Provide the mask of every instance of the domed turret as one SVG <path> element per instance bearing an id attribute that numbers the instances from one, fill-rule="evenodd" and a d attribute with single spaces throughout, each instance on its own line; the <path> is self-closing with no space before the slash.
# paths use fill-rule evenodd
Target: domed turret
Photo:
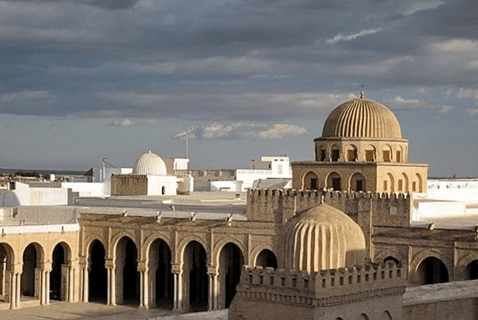
<path id="1" fill-rule="evenodd" d="M 133 174 L 154 175 L 167 175 L 167 171 L 166 166 L 163 160 L 156 154 L 149 151 L 149 152 L 142 154 L 135 162 L 133 166 Z"/>
<path id="2" fill-rule="evenodd" d="M 325 204 L 319 204 L 300 213 L 289 220 L 286 226 L 286 247 L 285 252 L 286 264 L 286 268 L 301 271 L 316 272 L 320 270 L 354 266 L 363 264 L 366 256 L 365 237 L 359 225 L 343 212 Z"/>
<path id="3" fill-rule="evenodd" d="M 374 138 L 397 139 L 401 139 L 401 127 L 399 122 L 392 111 L 381 103 L 364 98 L 363 91 L 359 99 L 350 100 L 340 105 L 331 112 L 325 122 L 322 134 L 322 138 Z"/>

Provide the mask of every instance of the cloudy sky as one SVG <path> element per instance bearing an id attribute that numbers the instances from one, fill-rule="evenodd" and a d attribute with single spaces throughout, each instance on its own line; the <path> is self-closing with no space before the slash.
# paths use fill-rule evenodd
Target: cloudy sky
<path id="1" fill-rule="evenodd" d="M 313 139 L 320 135 L 325 118 L 335 106 L 358 95 L 363 83 L 367 97 L 388 105 L 401 121 L 403 136 L 410 140 L 410 161 L 430 163 L 430 174 L 436 176 L 478 176 L 478 6 L 476 0 L 453 1 L 387 0 L 352 1 L 277 0 L 0 0 L 0 168 L 62 169 L 86 169 L 99 166 L 104 157 L 117 166 L 131 166 L 140 153 L 151 150 L 164 157 L 179 157 L 185 155 L 185 141 L 173 136 L 194 126 L 196 132 L 188 144 L 192 168 L 246 168 L 250 159 L 266 155 L 288 154 L 293 161 L 313 159 Z"/>

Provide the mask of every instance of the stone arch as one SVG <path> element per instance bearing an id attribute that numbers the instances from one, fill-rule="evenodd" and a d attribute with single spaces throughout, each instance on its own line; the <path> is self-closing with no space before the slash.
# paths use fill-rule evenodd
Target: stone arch
<path id="1" fill-rule="evenodd" d="M 433 250 L 429 251 L 423 252 L 415 257 L 412 261 L 410 268 L 413 273 L 410 277 L 411 280 L 418 285 L 438 283 L 444 282 L 448 282 L 450 278 L 449 270 L 452 270 L 442 260 L 440 255 L 436 254 Z"/>
<path id="2" fill-rule="evenodd" d="M 326 179 L 326 188 L 329 190 L 338 191 L 342 191 L 342 184 L 343 186 L 342 178 L 340 174 L 336 172 L 330 172 Z"/>
<path id="3" fill-rule="evenodd" d="M 364 149 L 364 160 L 367 162 L 375 162 L 376 160 L 376 150 L 375 146 L 371 145 L 367 145 Z"/>
<path id="4" fill-rule="evenodd" d="M 447 260 L 445 256 L 439 251 L 437 250 L 432 249 L 430 250 L 424 250 L 413 256 L 411 261 L 409 265 L 409 271 L 410 277 L 408 277 L 412 280 L 418 280 L 416 279 L 415 279 L 416 273 L 420 263 L 427 258 L 432 257 L 436 258 L 444 263 L 445 267 L 449 270 L 453 270 L 453 267 L 449 260 Z"/>
<path id="5" fill-rule="evenodd" d="M 420 174 L 418 173 L 416 173 L 417 190 L 415 191 L 420 193 L 424 192 L 423 189 L 423 180 Z"/>
<path id="6" fill-rule="evenodd" d="M 85 245 L 83 250 L 86 250 L 83 253 L 85 257 L 88 257 L 91 250 L 91 248 L 90 247 L 95 240 L 100 242 L 106 250 L 108 241 L 107 243 L 106 239 L 100 234 L 94 234 L 87 236 L 83 242 Z"/>
<path id="7" fill-rule="evenodd" d="M 218 266 L 219 264 L 219 260 L 221 252 L 224 246 L 230 243 L 232 243 L 236 245 L 239 249 L 244 258 L 246 257 L 246 250 L 244 244 L 238 239 L 234 237 L 229 237 L 231 238 L 225 238 L 217 242 L 214 246 L 214 256 L 212 260 L 211 258 L 211 265 Z"/>
<path id="8" fill-rule="evenodd" d="M 340 161 L 340 147 L 338 145 L 334 144 L 330 146 L 330 159 L 332 162 L 336 162 Z"/>
<path id="9" fill-rule="evenodd" d="M 171 309 L 173 305 L 173 289 L 172 258 L 172 250 L 169 244 L 161 237 L 156 237 L 148 246 L 148 267 L 151 297 L 150 296 L 151 305 L 154 306 Z"/>
<path id="10" fill-rule="evenodd" d="M 53 250 L 51 254 L 52 260 L 52 268 L 50 274 L 50 299 L 64 301 L 68 300 L 68 292 L 70 284 L 70 280 L 71 254 L 71 249 L 69 245 L 62 241 L 55 245 Z"/>
<path id="11" fill-rule="evenodd" d="M 358 161 L 358 147 L 353 144 L 348 144 L 346 148 L 346 161 Z"/>
<path id="12" fill-rule="evenodd" d="M 183 251 L 183 259 L 181 260 L 183 263 L 183 281 L 185 288 L 184 287 L 186 309 L 197 310 L 207 310 L 208 306 L 208 285 L 207 262 L 207 252 L 204 246 L 200 242 L 193 240 L 188 242 Z"/>
<path id="13" fill-rule="evenodd" d="M 327 157 L 327 150 L 325 146 L 321 145 L 318 148 L 317 160 L 320 161 L 326 161 Z"/>
<path id="14" fill-rule="evenodd" d="M 88 243 L 87 257 L 88 267 L 88 300 L 91 301 L 103 302 L 106 303 L 107 295 L 107 281 L 106 258 L 106 248 L 104 243 L 99 239 L 95 239 Z"/>
<path id="15" fill-rule="evenodd" d="M 8 301 L 10 297 L 10 291 L 8 287 L 8 281 L 9 283 L 8 274 L 9 271 L 13 270 L 14 258 L 14 252 L 12 248 L 9 244 L 1 242 L 0 245 L 0 295 L 4 297 L 4 301 Z"/>
<path id="16" fill-rule="evenodd" d="M 317 190 L 320 188 L 320 184 L 318 175 L 314 172 L 313 171 L 309 171 L 303 176 L 302 183 L 302 189 L 305 190 Z"/>
<path id="17" fill-rule="evenodd" d="M 478 260 L 473 260 L 467 264 L 464 270 L 464 280 L 474 280 L 478 279 Z"/>
<path id="18" fill-rule="evenodd" d="M 132 238 L 125 235 L 116 242 L 115 248 L 114 263 L 116 267 L 116 299 L 118 303 L 134 304 L 139 305 L 139 283 L 140 279 L 138 269 L 138 260 L 140 252 L 139 248 Z"/>
<path id="19" fill-rule="evenodd" d="M 366 314 L 362 313 L 359 317 L 359 320 L 369 320 L 369 318 Z"/>
<path id="20" fill-rule="evenodd" d="M 399 163 L 404 162 L 406 162 L 405 155 L 402 147 L 401 146 L 397 146 L 397 148 L 395 152 L 395 162 Z"/>
<path id="21" fill-rule="evenodd" d="M 176 254 L 175 252 L 173 263 L 183 263 L 184 251 L 189 243 L 193 241 L 199 242 L 206 252 L 207 258 L 207 263 L 210 264 L 212 260 L 212 254 L 210 250 L 208 245 L 205 240 L 197 236 L 191 235 L 192 236 L 187 236 L 181 239 L 178 244 L 177 247 Z"/>
<path id="22" fill-rule="evenodd" d="M 384 180 L 384 187 L 383 185 L 384 192 L 393 193 L 395 192 L 395 180 L 393 174 L 389 172 L 388 174 L 387 172 L 387 180 Z"/>
<path id="23" fill-rule="evenodd" d="M 268 249 L 262 249 L 257 255 L 254 261 L 255 261 L 254 265 L 257 266 L 267 267 L 271 267 L 275 269 L 277 269 L 278 265 L 278 262 L 277 257 L 273 251 Z"/>
<path id="24" fill-rule="evenodd" d="M 400 264 L 400 260 L 398 259 L 393 256 L 387 256 L 387 257 L 383 259 L 383 263 L 393 262 L 394 264 L 398 265 Z"/>
<path id="25" fill-rule="evenodd" d="M 387 145 L 382 146 L 382 151 L 381 158 L 382 162 L 391 162 L 393 157 L 392 153 L 392 149 L 390 145 L 386 144 Z"/>
<path id="26" fill-rule="evenodd" d="M 135 234 L 125 230 L 121 230 L 112 236 L 111 240 L 110 245 L 108 252 L 110 254 L 107 256 L 113 259 L 116 259 L 117 246 L 119 242 L 120 241 L 124 238 L 126 237 L 130 239 L 134 243 L 139 254 L 141 254 L 141 245 L 137 240 Z M 138 254 L 138 258 L 141 258 L 140 257 Z"/>
<path id="27" fill-rule="evenodd" d="M 230 305 L 236 293 L 236 287 L 239 282 L 242 267 L 244 264 L 244 257 L 243 253 L 238 245 L 232 242 L 229 242 L 221 247 L 219 255 L 219 263 L 218 267 L 219 271 L 219 283 L 221 300 L 219 302 L 220 307 L 229 308 Z"/>
<path id="28" fill-rule="evenodd" d="M 401 261 L 402 259 L 398 258 L 401 256 L 398 250 L 397 250 L 393 248 L 387 248 L 387 250 L 380 251 L 378 254 L 376 254 L 373 261 L 376 263 L 382 263 L 386 261 L 387 260 L 392 260 Z"/>
<path id="29" fill-rule="evenodd" d="M 391 316 L 390 312 L 388 312 L 387 310 L 383 312 L 380 318 L 380 320 L 392 320 L 392 316 Z"/>
<path id="30" fill-rule="evenodd" d="M 45 261 L 44 256 L 44 250 L 42 246 L 36 242 L 32 242 L 25 247 L 23 251 L 23 266 L 21 278 L 21 294 L 25 296 L 29 296 L 39 298 L 40 293 L 41 289 L 41 277 L 37 276 L 37 274 L 42 268 L 42 263 Z"/>
<path id="31" fill-rule="evenodd" d="M 409 179 L 406 173 L 404 172 L 402 172 L 397 182 L 397 192 L 402 193 L 408 193 L 409 191 Z"/>
<path id="32" fill-rule="evenodd" d="M 349 190 L 352 191 L 358 192 L 361 191 L 366 191 L 366 180 L 365 178 L 361 173 L 357 172 L 350 177 L 349 182 Z"/>
<path id="33" fill-rule="evenodd" d="M 141 247 L 141 259 L 145 259 L 142 257 L 148 257 L 150 253 L 151 247 L 152 244 L 157 240 L 161 240 L 165 242 L 167 244 L 173 254 L 174 249 L 171 244 L 171 240 L 169 238 L 166 234 L 160 233 L 155 231 L 154 233 L 150 235 L 143 241 L 143 245 Z"/>

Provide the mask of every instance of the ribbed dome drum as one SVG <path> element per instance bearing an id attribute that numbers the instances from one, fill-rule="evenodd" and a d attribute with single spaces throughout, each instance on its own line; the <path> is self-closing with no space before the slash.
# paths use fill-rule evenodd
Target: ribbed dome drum
<path id="1" fill-rule="evenodd" d="M 333 110 L 329 115 L 326 120 L 323 128 L 322 137 L 355 138 L 376 138 L 401 139 L 401 127 L 399 122 L 392 111 L 381 103 L 360 97 L 362 98 L 350 100 L 342 104 Z"/>
<path id="2" fill-rule="evenodd" d="M 149 151 L 149 152 L 142 154 L 136 161 L 133 166 L 133 174 L 154 175 L 166 175 L 167 171 L 166 166 L 163 160 L 156 154 Z"/>
<path id="3" fill-rule="evenodd" d="M 285 255 L 286 268 L 300 271 L 315 272 L 326 269 L 332 269 L 344 267 L 350 267 L 363 264 L 366 256 L 365 237 L 359 225 L 343 212 L 325 204 L 319 204 L 300 213 L 289 220 L 286 226 Z"/>

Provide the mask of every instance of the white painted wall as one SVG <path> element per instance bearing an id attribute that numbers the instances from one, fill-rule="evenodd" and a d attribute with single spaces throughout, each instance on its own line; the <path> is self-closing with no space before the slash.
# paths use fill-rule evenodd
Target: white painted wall
<path id="1" fill-rule="evenodd" d="M 178 178 L 175 176 L 147 175 L 148 184 L 148 188 L 147 195 L 177 195 L 177 188 Z M 163 191 L 163 186 L 164 188 L 164 194 Z"/>
<path id="2" fill-rule="evenodd" d="M 210 181 L 210 190 L 208 191 L 220 191 L 237 192 L 241 192 L 242 186 L 242 182 L 238 181 Z"/>
<path id="3" fill-rule="evenodd" d="M 468 203 L 478 203 L 478 179 L 429 179 L 427 186 L 427 193 L 426 198 L 429 199 L 447 200 L 462 201 Z"/>
<path id="4" fill-rule="evenodd" d="M 78 192 L 79 197 L 104 197 L 110 195 L 110 190 L 105 190 L 105 183 L 79 182 L 62 182 L 61 187 L 66 189 L 70 188 L 74 192 Z"/>

